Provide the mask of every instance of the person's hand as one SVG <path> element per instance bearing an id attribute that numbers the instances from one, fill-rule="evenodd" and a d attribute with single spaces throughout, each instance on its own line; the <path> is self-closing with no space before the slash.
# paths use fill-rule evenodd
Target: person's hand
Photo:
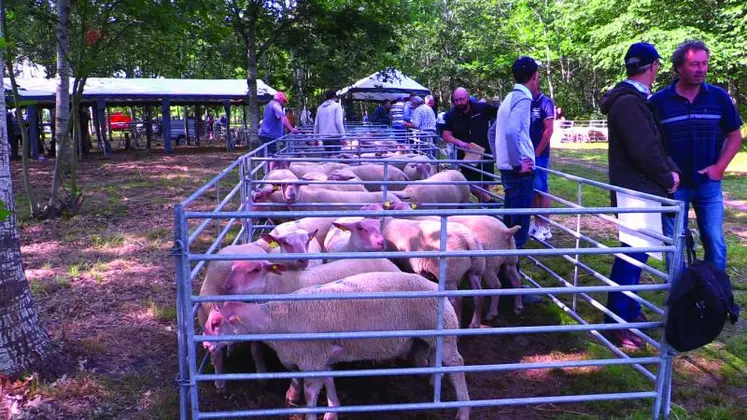
<path id="1" fill-rule="evenodd" d="M 698 171 L 699 174 L 706 174 L 710 180 L 718 181 L 722 179 L 725 168 L 721 168 L 717 165 L 710 165 L 703 169 Z"/>
<path id="2" fill-rule="evenodd" d="M 676 172 L 672 172 L 672 176 L 674 181 L 673 187 L 668 190 L 668 193 L 672 194 L 677 190 L 680 183 L 680 178 L 678 173 Z"/>
<path id="3" fill-rule="evenodd" d="M 525 173 L 532 172 L 534 168 L 534 166 L 533 162 L 530 158 L 526 158 L 521 161 L 521 168 L 519 172 L 520 173 Z"/>
<path id="4" fill-rule="evenodd" d="M 299 129 L 294 127 L 291 131 L 293 134 L 299 134 L 300 132 L 300 130 Z"/>

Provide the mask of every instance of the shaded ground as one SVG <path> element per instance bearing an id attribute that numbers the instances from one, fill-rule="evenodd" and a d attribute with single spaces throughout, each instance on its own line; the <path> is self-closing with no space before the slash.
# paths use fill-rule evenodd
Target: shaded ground
<path id="1" fill-rule="evenodd" d="M 69 374 L 51 383 L 31 378 L 15 384 L 5 384 L 3 402 L 6 413 L 28 418 L 177 418 L 178 406 L 175 378 L 177 372 L 174 262 L 169 255 L 173 232 L 173 206 L 239 156 L 219 149 L 173 155 L 116 154 L 112 160 L 91 160 L 83 163 L 80 172 L 86 198 L 82 215 L 43 222 L 24 221 L 21 228 L 22 248 L 26 273 L 44 324 L 57 343 L 77 359 Z M 648 390 L 652 387 L 628 368 L 589 368 L 476 374 L 467 375 L 472 399 Z M 738 417 L 708 416 L 712 418 L 735 418 L 747 415 L 741 402 L 746 395 L 743 353 L 747 345 L 743 339 L 709 348 L 720 357 L 698 354 L 677 363 L 684 374 L 677 378 L 675 401 L 689 412 L 707 414 L 722 408 Z M 546 361 L 609 357 L 609 353 L 590 343 L 587 336 L 571 334 L 463 338 L 459 346 L 467 364 Z M 473 409 L 474 419 L 528 419 L 631 416 L 650 416 L 649 401 L 589 404 Z M 426 401 L 431 392 L 426 377 L 338 379 L 338 388 L 343 405 Z M 265 389 L 252 382 L 230 383 L 231 399 L 216 394 L 210 383 L 200 388 L 202 408 L 210 411 L 252 407 L 275 408 L 282 406 L 287 382 L 273 381 Z M 554 305 L 546 304 L 528 306 L 520 317 L 503 310 L 499 325 L 506 326 L 568 323 L 568 319 Z M 439 412 L 385 413 L 340 416 L 344 418 L 383 419 L 430 419 L 453 418 L 454 410 Z M 53 162 L 33 163 L 33 181 L 38 191 L 46 191 Z M 21 210 L 24 202 L 18 166 L 14 166 L 14 186 Z M 231 371 L 252 370 L 240 356 L 230 359 Z M 453 400 L 453 389 L 446 384 L 444 400 Z M 738 355 L 726 360 L 724 354 Z"/>

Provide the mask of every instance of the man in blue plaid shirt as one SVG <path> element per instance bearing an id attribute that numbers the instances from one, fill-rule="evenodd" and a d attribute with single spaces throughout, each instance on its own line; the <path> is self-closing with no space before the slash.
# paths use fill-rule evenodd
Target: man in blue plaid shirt
<path id="1" fill-rule="evenodd" d="M 424 102 L 423 98 L 416 96 L 411 100 L 411 104 L 414 109 L 411 122 L 407 122 L 405 123 L 408 127 L 416 129 L 424 133 L 430 133 L 435 134 L 436 130 L 436 117 L 432 108 Z"/>

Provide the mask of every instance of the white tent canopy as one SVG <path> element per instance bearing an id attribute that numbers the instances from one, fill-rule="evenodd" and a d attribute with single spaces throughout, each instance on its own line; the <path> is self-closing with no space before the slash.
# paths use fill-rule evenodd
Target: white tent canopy
<path id="1" fill-rule="evenodd" d="M 123 101 L 160 99 L 183 100 L 201 100 L 214 101 L 224 99 L 240 100 L 248 95 L 247 81 L 243 79 L 166 79 L 144 78 L 133 79 L 121 78 L 88 78 L 83 95 L 84 99 L 91 99 L 102 98 L 108 101 L 125 100 Z M 44 101 L 50 99 L 54 101 L 56 90 L 56 79 L 34 78 L 36 79 L 18 79 L 19 93 L 23 99 Z M 260 80 L 257 80 L 257 92 L 260 99 L 269 100 L 277 91 Z M 7 96 L 11 91 L 10 78 L 5 78 L 3 81 Z M 70 86 L 71 94 L 74 84 L 74 80 L 70 80 Z"/>
<path id="2" fill-rule="evenodd" d="M 375 73 L 358 81 L 354 84 L 338 91 L 337 93 L 339 97 L 349 96 L 356 100 L 379 101 L 387 99 L 392 100 L 404 95 L 411 93 L 419 95 L 429 95 L 430 91 L 411 78 L 396 69 L 388 69 L 383 71 Z"/>

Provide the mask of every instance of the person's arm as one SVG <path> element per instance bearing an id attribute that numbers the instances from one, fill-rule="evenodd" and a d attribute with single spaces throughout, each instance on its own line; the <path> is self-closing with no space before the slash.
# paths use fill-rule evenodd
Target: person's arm
<path id="1" fill-rule="evenodd" d="M 335 115 L 335 125 L 339 134 L 344 135 L 345 131 L 343 121 L 343 111 L 342 107 L 340 107 L 336 110 Z"/>
<path id="2" fill-rule="evenodd" d="M 554 117 L 549 117 L 544 120 L 544 130 L 540 142 L 535 150 L 535 156 L 540 156 L 546 149 L 549 145 L 551 138 L 553 134 L 554 126 Z"/>
<path id="3" fill-rule="evenodd" d="M 442 137 L 445 142 L 449 143 L 461 148 L 468 148 L 468 143 L 465 142 L 453 136 L 453 133 L 447 129 L 445 129 L 443 133 Z"/>
<path id="4" fill-rule="evenodd" d="M 405 122 L 405 125 L 411 128 L 415 129 L 419 129 L 421 123 L 422 118 L 422 114 L 421 112 L 417 112 L 417 108 L 414 112 L 413 110 L 412 118 L 411 122 Z"/>
<path id="5" fill-rule="evenodd" d="M 288 116 L 283 115 L 281 118 L 283 125 L 288 131 L 293 133 L 296 134 L 300 132 L 297 128 L 293 127 L 287 117 Z"/>
<path id="6" fill-rule="evenodd" d="M 669 164 L 668 156 L 663 153 L 663 148 L 657 143 L 658 139 L 648 123 L 650 109 L 638 99 L 631 95 L 617 100 L 614 107 L 622 107 L 618 112 L 622 111 L 626 113 L 624 122 L 619 124 L 623 145 L 631 159 L 645 176 L 670 191 L 675 187 L 679 180 L 678 172 L 673 172 Z"/>
<path id="7" fill-rule="evenodd" d="M 725 135 L 727 136 L 720 156 L 716 164 L 709 166 L 698 171 L 701 174 L 707 174 L 710 180 L 721 180 L 726 169 L 734 157 L 740 150 L 742 146 L 743 139 L 739 128 Z"/>
<path id="8" fill-rule="evenodd" d="M 319 132 L 319 119 L 320 121 L 318 114 L 318 110 L 317 112 L 317 117 L 314 122 L 314 131 L 313 129 L 314 134 L 318 134 Z"/>
<path id="9" fill-rule="evenodd" d="M 509 113 L 508 121 L 506 129 L 506 147 L 509 164 L 514 167 L 521 166 L 523 160 L 528 157 L 520 155 L 519 145 L 522 140 L 522 132 L 528 132 L 527 120 L 530 114 L 531 102 L 529 98 L 523 97 L 513 104 Z"/>

